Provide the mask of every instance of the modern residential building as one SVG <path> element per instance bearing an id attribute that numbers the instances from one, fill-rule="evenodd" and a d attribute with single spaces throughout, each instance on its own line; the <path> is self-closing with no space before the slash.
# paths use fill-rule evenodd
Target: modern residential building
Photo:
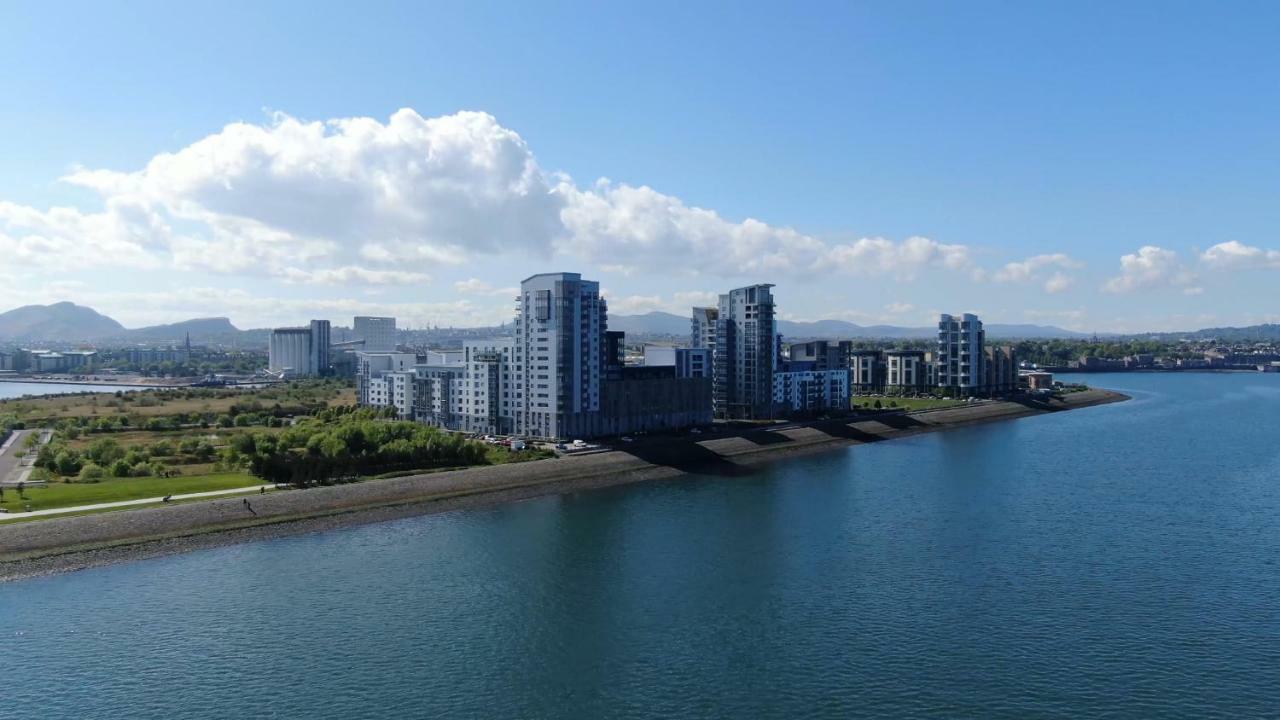
<path id="1" fill-rule="evenodd" d="M 681 348 L 657 345 L 645 345 L 643 349 L 644 367 L 673 367 L 677 378 L 712 378 L 712 351 L 707 348 Z"/>
<path id="2" fill-rule="evenodd" d="M 355 316 L 353 323 L 353 331 L 354 339 L 363 341 L 363 350 L 367 352 L 391 352 L 397 349 L 396 321 L 394 317 Z"/>
<path id="3" fill-rule="evenodd" d="M 716 327 L 719 311 L 718 307 L 693 307 L 692 311 L 691 334 L 691 348 L 699 348 L 714 349 L 716 342 Z"/>
<path id="4" fill-rule="evenodd" d="M 927 354 L 920 350 L 893 350 L 885 352 L 885 391 L 897 393 L 912 393 L 929 391 L 933 386 L 930 380 L 929 366 Z"/>
<path id="5" fill-rule="evenodd" d="M 793 362 L 813 362 L 815 370 L 830 370 L 849 369 L 854 351 L 852 341 L 846 340 L 838 341 L 816 340 L 808 342 L 789 344 L 787 355 L 789 360 Z"/>
<path id="6" fill-rule="evenodd" d="M 413 402 L 414 414 L 413 419 L 418 422 L 447 429 L 457 429 L 459 425 L 454 415 L 455 393 L 461 392 L 465 373 L 465 364 L 461 362 L 439 364 L 417 363 L 414 367 L 414 397 Z"/>
<path id="7" fill-rule="evenodd" d="M 289 327 L 272 329 L 269 341 L 268 371 L 283 376 L 313 376 L 329 374 L 331 365 L 330 352 L 330 323 L 326 320 L 312 320 L 307 327 Z"/>
<path id="8" fill-rule="evenodd" d="M 984 360 L 985 336 L 982 321 L 975 315 L 966 313 L 959 317 L 946 314 L 941 315 L 938 325 L 937 358 L 937 387 L 963 393 L 980 392 L 985 385 Z"/>
<path id="9" fill-rule="evenodd" d="M 508 434 L 513 432 L 515 409 L 512 388 L 512 359 L 516 342 L 511 337 L 484 341 L 469 341 L 465 343 L 463 353 L 464 372 L 461 377 L 454 379 L 453 406 L 453 428 L 472 433 L 495 434 Z"/>
<path id="10" fill-rule="evenodd" d="M 410 353 L 381 353 L 359 352 L 357 356 L 356 386 L 358 403 L 363 406 L 378 407 L 394 407 L 401 419 L 412 419 L 415 414 L 415 366 L 416 356 Z"/>
<path id="11" fill-rule="evenodd" d="M 792 360 L 783 370 L 773 374 L 773 392 L 774 412 L 781 416 L 819 413 L 834 410 L 848 410 L 850 406 L 850 371 L 846 369 L 814 369 L 807 361 L 798 363 Z"/>
<path id="12" fill-rule="evenodd" d="M 578 273 L 547 273 L 532 276 L 522 281 L 515 325 L 515 345 L 513 365 L 514 433 L 531 437 L 564 438 L 593 435 L 594 417 L 599 414 L 601 385 L 604 379 L 605 361 L 604 335 L 607 329 L 607 305 L 599 290 L 599 282 L 583 280 Z"/>
<path id="13" fill-rule="evenodd" d="M 885 384 L 885 367 L 883 353 L 879 350 L 859 350 L 850 352 L 849 363 L 851 374 L 851 394 L 867 394 L 883 392 Z"/>
<path id="14" fill-rule="evenodd" d="M 759 284 L 732 290 L 720 296 L 716 322 L 716 338 L 713 353 L 713 405 L 716 418 L 745 419 L 766 418 L 772 415 L 773 393 L 773 378 L 778 352 L 774 302 L 770 284 Z"/>
<path id="15" fill-rule="evenodd" d="M 1041 372 L 1030 372 L 1025 375 L 1030 390 L 1053 390 L 1053 373 L 1040 371 Z"/>
<path id="16" fill-rule="evenodd" d="M 999 395 L 1017 392 L 1019 385 L 1019 374 L 1018 363 L 1015 349 L 1011 346 L 984 347 L 984 389 L 988 394 Z"/>

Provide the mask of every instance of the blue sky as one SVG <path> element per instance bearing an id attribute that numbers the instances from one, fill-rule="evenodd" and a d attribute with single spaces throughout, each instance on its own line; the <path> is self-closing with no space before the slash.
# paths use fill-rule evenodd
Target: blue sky
<path id="1" fill-rule="evenodd" d="M 785 317 L 918 325 L 938 311 L 979 311 L 991 321 L 1054 324 L 1088 331 L 1176 329 L 1280 320 L 1280 255 L 1280 6 L 1266 3 L 883 3 L 879 4 L 545 3 L 350 4 L 234 2 L 194 8 L 174 3 L 0 5 L 0 307 L 67 299 L 94 306 L 131 326 L 218 314 L 247 327 L 384 311 L 411 325 L 489 323 L 510 316 L 509 288 L 533 271 L 572 269 L 603 282 L 614 312 L 677 311 L 744 282 L 774 281 Z"/>

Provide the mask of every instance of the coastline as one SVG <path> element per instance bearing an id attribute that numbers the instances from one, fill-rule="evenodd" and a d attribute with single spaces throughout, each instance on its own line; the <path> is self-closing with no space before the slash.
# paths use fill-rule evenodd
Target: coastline
<path id="1" fill-rule="evenodd" d="M 276 493 L 251 498 L 255 515 L 247 515 L 241 498 L 52 519 L 0 526 L 0 581 L 26 578 L 240 542 L 273 538 L 466 508 L 486 507 L 542 496 L 575 492 L 695 473 L 730 475 L 751 473 L 751 466 L 792 456 L 925 433 L 1118 402 L 1130 399 L 1121 393 L 1097 389 L 1067 395 L 1063 401 L 1048 403 L 1039 400 L 1003 401 L 911 413 L 886 414 L 867 419 L 820 421 L 741 431 L 707 438 L 658 438 L 600 453 L 524 463 L 479 467 L 359 483 Z"/>

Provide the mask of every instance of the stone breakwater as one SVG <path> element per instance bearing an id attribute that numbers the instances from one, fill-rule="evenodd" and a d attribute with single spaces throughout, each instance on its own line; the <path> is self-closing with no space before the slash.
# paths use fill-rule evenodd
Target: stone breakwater
<path id="1" fill-rule="evenodd" d="M 246 509 L 241 498 L 79 516 L 0 526 L 0 580 L 46 574 L 236 542 L 326 530 L 347 525 L 488 505 L 694 473 L 734 475 L 750 473 L 750 466 L 786 456 L 952 428 L 1122 401 L 1128 397 L 1100 389 L 1066 395 L 1065 401 L 995 402 L 908 414 L 883 414 L 864 419 L 823 421 L 755 429 L 739 429 L 707 438 L 653 438 L 606 452 L 541 461 L 482 467 L 249 497 L 255 515 Z"/>

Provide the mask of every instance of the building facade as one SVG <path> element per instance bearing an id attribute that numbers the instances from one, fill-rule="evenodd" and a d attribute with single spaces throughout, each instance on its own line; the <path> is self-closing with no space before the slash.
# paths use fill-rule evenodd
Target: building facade
<path id="1" fill-rule="evenodd" d="M 981 391 L 985 385 L 984 356 L 985 336 L 982 321 L 975 315 L 966 313 L 958 317 L 942 313 L 938 325 L 937 356 L 937 386 L 959 392 L 972 392 Z"/>
<path id="2" fill-rule="evenodd" d="M 415 355 L 408 353 L 379 353 L 357 352 L 356 388 L 358 405 L 370 407 L 394 407 L 398 416 L 403 419 L 412 419 L 415 415 Z"/>
<path id="3" fill-rule="evenodd" d="M 268 369 L 271 373 L 283 376 L 315 376 L 328 374 L 332 365 L 330 355 L 330 323 L 326 320 L 312 320 L 307 327 L 297 327 L 277 328 L 272 330 L 269 341 Z"/>
<path id="4" fill-rule="evenodd" d="M 682 348 L 654 345 L 645 345 L 643 349 L 644 367 L 674 367 L 677 378 L 712 378 L 712 351 L 707 348 Z"/>
<path id="5" fill-rule="evenodd" d="M 780 415 L 809 414 L 835 410 L 842 411 L 850 409 L 850 371 L 846 369 L 790 370 L 774 373 L 773 378 L 773 392 L 774 412 Z"/>
<path id="6" fill-rule="evenodd" d="M 363 349 L 367 352 L 393 352 L 397 349 L 396 319 L 391 317 L 356 316 L 353 322 L 353 331 L 354 339 L 363 341 Z"/>
<path id="7" fill-rule="evenodd" d="M 910 393 L 925 392 L 932 389 L 927 353 L 919 350 L 893 350 L 885 353 L 885 382 L 884 387 L 886 392 Z"/>
<path id="8" fill-rule="evenodd" d="M 467 432 L 485 434 L 508 434 L 513 432 L 515 412 L 512 383 L 512 360 L 516 343 L 511 337 L 484 341 L 469 341 L 465 343 L 463 353 L 464 373 L 454 380 L 453 404 L 454 428 Z"/>
<path id="9" fill-rule="evenodd" d="M 713 408 L 716 417 L 728 419 L 750 419 L 767 418 L 772 414 L 773 398 L 773 375 L 776 367 L 778 347 L 774 303 L 770 284 L 760 284 L 736 289 L 721 295 L 717 312 L 715 346 L 713 350 Z"/>
<path id="10" fill-rule="evenodd" d="M 1000 346 L 984 348 L 984 383 L 986 392 L 995 395 L 1009 394 L 1017 391 L 1019 386 L 1019 371 L 1015 348 L 1011 346 Z"/>
<path id="11" fill-rule="evenodd" d="M 531 276 L 522 282 L 515 328 L 515 344 L 513 366 L 514 432 L 527 437 L 566 438 L 589 435 L 594 414 L 598 414 L 605 364 L 604 334 L 607 329 L 607 306 L 597 282 L 584 280 L 576 273 L 549 273 Z"/>
<path id="12" fill-rule="evenodd" d="M 693 307 L 692 312 L 690 347 L 698 348 L 714 349 L 716 342 L 716 327 L 719 311 L 717 307 Z"/>
<path id="13" fill-rule="evenodd" d="M 885 384 L 885 370 L 883 353 L 878 350 L 859 350 L 851 351 L 849 360 L 851 375 L 851 394 L 867 394 L 883 392 Z"/>

